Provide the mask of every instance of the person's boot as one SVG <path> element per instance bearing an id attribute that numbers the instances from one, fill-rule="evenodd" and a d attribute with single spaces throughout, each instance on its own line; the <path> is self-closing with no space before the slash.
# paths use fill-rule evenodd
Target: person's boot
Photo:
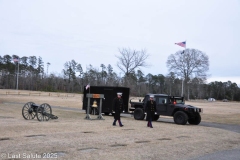
<path id="1" fill-rule="evenodd" d="M 147 127 L 149 127 L 149 122 L 148 120 Z"/>
<path id="2" fill-rule="evenodd" d="M 116 126 L 116 120 L 114 120 L 113 125 L 114 126 Z"/>
<path id="3" fill-rule="evenodd" d="M 151 127 L 149 128 L 153 128 L 152 123 L 151 121 L 149 126 Z"/>
<path id="4" fill-rule="evenodd" d="M 120 122 L 122 121 L 118 120 L 120 128 L 121 127 L 125 126 Z"/>

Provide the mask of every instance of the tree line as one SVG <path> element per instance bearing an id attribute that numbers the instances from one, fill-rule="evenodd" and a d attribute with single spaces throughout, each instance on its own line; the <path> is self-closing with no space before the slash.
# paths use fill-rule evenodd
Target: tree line
<path id="1" fill-rule="evenodd" d="M 182 92 L 186 99 L 207 99 L 212 97 L 218 100 L 225 99 L 236 101 L 240 101 L 240 89 L 236 83 L 230 81 L 226 82 L 217 81 L 206 84 L 205 80 L 203 69 L 195 64 L 195 65 L 202 70 L 194 71 L 193 67 L 191 70 L 195 75 L 199 74 L 200 75 L 192 77 L 186 69 L 182 68 L 182 72 L 185 77 L 180 75 L 176 70 L 177 66 L 174 67 L 174 59 L 179 58 L 180 66 L 184 67 L 184 57 L 190 61 L 186 63 L 189 67 L 192 62 L 191 58 L 201 57 L 202 61 L 201 63 L 196 58 L 197 63 L 201 64 L 205 62 L 205 68 L 208 67 L 207 60 L 195 50 L 185 50 L 195 57 L 189 57 L 188 53 L 183 54 L 178 51 L 176 54 L 170 55 L 167 62 L 167 66 L 171 66 L 173 70 L 170 69 L 169 75 L 160 74 L 156 75 L 149 73 L 145 75 L 143 73 L 139 68 L 146 65 L 144 62 L 148 56 L 144 50 L 138 52 L 128 49 L 123 49 L 118 51 L 121 53 L 118 57 L 117 67 L 118 65 L 124 73 L 122 76 L 116 73 L 110 64 L 101 64 L 98 69 L 90 64 L 83 72 L 82 65 L 74 60 L 67 61 L 63 66 L 62 73 L 57 75 L 53 73 L 49 74 L 48 73 L 49 62 L 46 63 L 47 67 L 47 71 L 44 70 L 44 63 L 41 57 L 32 56 L 26 57 L 27 56 L 20 57 L 16 55 L 6 55 L 0 56 L 0 89 L 16 89 L 17 87 L 21 90 L 33 90 L 57 92 L 82 93 L 85 85 L 90 84 L 90 86 L 120 86 L 129 87 L 131 96 L 143 96 L 148 93 L 160 93 L 180 96 Z M 131 54 L 135 54 L 135 58 L 131 59 Z M 138 63 L 131 63 L 129 62 L 137 62 Z M 196 51 L 195 55 L 192 54 Z"/>

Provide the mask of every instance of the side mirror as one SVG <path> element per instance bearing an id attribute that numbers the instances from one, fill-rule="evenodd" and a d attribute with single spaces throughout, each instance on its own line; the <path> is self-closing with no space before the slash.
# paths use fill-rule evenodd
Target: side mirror
<path id="1" fill-rule="evenodd" d="M 162 104 L 165 104 L 165 100 L 162 100 Z"/>
<path id="2" fill-rule="evenodd" d="M 141 99 L 139 99 L 139 102 L 141 102 Z"/>

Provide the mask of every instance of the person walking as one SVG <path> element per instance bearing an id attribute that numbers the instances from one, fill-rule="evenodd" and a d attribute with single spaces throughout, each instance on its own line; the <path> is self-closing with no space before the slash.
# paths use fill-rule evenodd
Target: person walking
<path id="1" fill-rule="evenodd" d="M 121 123 L 120 114 L 123 110 L 123 106 L 122 93 L 117 93 L 117 97 L 115 99 L 114 97 L 113 104 L 113 108 L 112 108 L 114 115 L 114 119 L 113 126 L 116 126 L 116 121 L 118 121 L 120 127 L 121 127 L 125 126 Z"/>
<path id="2" fill-rule="evenodd" d="M 152 95 L 150 95 L 150 100 L 148 101 L 147 102 L 146 106 L 147 116 L 146 120 L 148 121 L 147 127 L 153 128 L 152 123 L 152 121 L 154 117 L 156 110 L 156 102 L 154 100 L 154 96 Z"/>

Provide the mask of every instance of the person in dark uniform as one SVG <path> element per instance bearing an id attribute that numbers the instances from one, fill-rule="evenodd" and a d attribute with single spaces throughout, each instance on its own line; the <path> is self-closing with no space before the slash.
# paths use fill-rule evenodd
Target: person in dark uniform
<path id="1" fill-rule="evenodd" d="M 121 123 L 120 114 L 123 110 L 123 106 L 122 93 L 117 93 L 117 97 L 115 99 L 114 97 L 113 104 L 113 108 L 112 108 L 114 115 L 114 119 L 113 126 L 116 126 L 116 121 L 120 122 L 119 123 L 120 128 L 121 127 L 125 126 Z"/>
<path id="2" fill-rule="evenodd" d="M 153 128 L 152 124 L 152 120 L 154 117 L 156 110 L 156 103 L 153 98 L 155 97 L 152 95 L 150 95 L 150 99 L 151 100 L 147 101 L 146 106 L 147 116 L 146 120 L 148 121 L 147 127 Z"/>

